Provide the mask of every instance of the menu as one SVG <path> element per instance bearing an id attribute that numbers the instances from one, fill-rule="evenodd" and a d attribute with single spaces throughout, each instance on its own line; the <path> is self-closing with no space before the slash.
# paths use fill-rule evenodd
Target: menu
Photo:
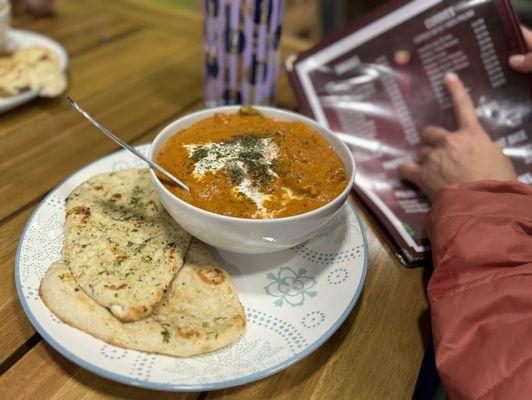
<path id="1" fill-rule="evenodd" d="M 456 130 L 451 101 L 442 82 L 445 72 L 453 71 L 463 80 L 475 104 L 479 120 L 494 141 L 498 142 L 511 159 L 522 182 L 532 184 L 532 76 L 513 71 L 506 65 L 510 54 L 524 53 L 526 48 L 517 19 L 508 0 L 400 0 L 389 3 L 287 63 L 290 79 L 302 111 L 331 129 L 345 142 L 354 154 L 357 170 L 354 190 L 374 218 L 376 224 L 402 261 L 408 264 L 419 263 L 431 255 L 423 222 L 431 204 L 414 186 L 400 180 L 396 169 L 399 164 L 416 159 L 416 150 L 420 143 L 420 133 L 427 124 L 439 125 L 451 130 Z"/>

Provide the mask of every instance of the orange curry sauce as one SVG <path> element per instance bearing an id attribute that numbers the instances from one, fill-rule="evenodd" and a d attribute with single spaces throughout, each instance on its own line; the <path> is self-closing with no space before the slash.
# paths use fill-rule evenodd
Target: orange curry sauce
<path id="1" fill-rule="evenodd" d="M 343 163 L 324 138 L 304 123 L 273 120 L 249 108 L 242 108 L 240 112 L 229 114 L 218 114 L 195 123 L 172 136 L 165 144 L 156 158 L 156 162 L 180 179 L 190 187 L 190 193 L 164 180 L 166 187 L 178 197 L 195 206 L 219 214 L 247 218 L 275 218 L 296 215 L 318 208 L 334 199 L 346 186 L 347 178 Z"/>

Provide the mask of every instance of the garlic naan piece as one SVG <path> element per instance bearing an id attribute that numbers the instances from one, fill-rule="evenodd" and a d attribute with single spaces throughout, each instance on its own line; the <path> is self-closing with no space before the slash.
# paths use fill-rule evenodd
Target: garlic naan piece
<path id="1" fill-rule="evenodd" d="M 76 281 L 83 291 L 99 304 L 109 309 L 113 315 L 124 322 L 136 321 L 149 315 L 162 298 L 166 289 L 181 267 L 191 239 L 190 235 L 173 221 L 158 199 L 146 169 L 130 169 L 99 175 L 86 181 L 71 193 L 67 200 L 65 256 Z"/>
<path id="2" fill-rule="evenodd" d="M 41 282 L 40 295 L 46 305 L 64 322 L 111 344 L 126 348 L 177 356 L 190 356 L 216 350 L 233 342 L 245 331 L 246 323 L 245 311 L 239 301 L 236 291 L 228 274 L 215 264 L 204 245 L 194 239 L 186 256 L 185 263 L 168 289 L 162 301 L 150 316 L 137 322 L 122 323 L 79 288 L 68 266 L 62 262 L 57 262 L 51 265 Z"/>
<path id="3" fill-rule="evenodd" d="M 56 67 L 49 63 L 41 63 L 33 68 L 29 73 L 29 80 L 31 89 L 37 91 L 41 97 L 57 97 L 66 90 L 67 83 L 65 74 Z"/>
<path id="4" fill-rule="evenodd" d="M 14 96 L 30 89 L 37 92 L 43 97 L 57 97 L 67 88 L 67 81 L 66 74 L 60 68 L 59 58 L 52 50 L 42 47 L 29 47 L 15 50 L 12 54 L 6 56 L 0 57 L 0 96 Z"/>

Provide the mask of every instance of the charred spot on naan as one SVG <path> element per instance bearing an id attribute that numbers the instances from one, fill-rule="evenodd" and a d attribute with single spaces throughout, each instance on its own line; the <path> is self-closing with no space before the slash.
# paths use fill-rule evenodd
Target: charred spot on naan
<path id="1" fill-rule="evenodd" d="M 242 330 L 244 329 L 246 325 L 246 321 L 245 320 L 241 315 L 238 314 L 233 317 L 233 320 L 235 320 L 235 326 L 237 330 Z"/>
<path id="2" fill-rule="evenodd" d="M 113 284 L 109 285 L 108 284 L 104 284 L 103 286 L 112 290 L 118 290 L 125 289 L 129 286 L 125 283 L 120 284 L 122 285 L 117 286 Z"/>
<path id="3" fill-rule="evenodd" d="M 89 207 L 81 206 L 77 206 L 67 211 L 66 215 L 67 219 L 70 217 L 72 217 L 76 223 L 73 225 L 81 226 L 86 225 L 91 214 L 91 211 Z"/>
<path id="4" fill-rule="evenodd" d="M 125 308 L 120 304 L 114 303 L 110 305 L 109 309 L 114 316 L 119 320 L 124 323 L 131 323 L 136 321 L 147 316 L 152 312 L 153 308 L 144 306 L 138 306 Z"/>
<path id="5" fill-rule="evenodd" d="M 186 330 L 184 329 L 179 329 L 178 332 L 178 336 L 179 336 L 185 339 L 190 339 L 194 337 L 199 337 L 200 335 L 200 334 L 197 330 L 191 329 Z"/>
<path id="6" fill-rule="evenodd" d="M 57 275 L 57 278 L 66 283 L 70 283 L 73 281 L 75 281 L 71 273 L 67 271 L 66 271 Z"/>
<path id="7" fill-rule="evenodd" d="M 226 279 L 226 273 L 222 270 L 218 268 L 214 267 L 210 267 L 206 268 L 204 267 L 197 269 L 196 273 L 202 281 L 210 285 L 216 286 L 222 284 Z"/>

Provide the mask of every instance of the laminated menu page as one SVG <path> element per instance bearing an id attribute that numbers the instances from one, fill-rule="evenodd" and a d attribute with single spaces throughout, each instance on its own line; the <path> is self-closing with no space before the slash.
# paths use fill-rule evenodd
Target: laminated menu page
<path id="1" fill-rule="evenodd" d="M 453 71 L 463 80 L 474 102 L 480 122 L 492 138 L 501 145 L 514 164 L 519 180 L 532 184 L 532 136 L 531 76 L 515 72 L 507 66 L 509 55 L 525 52 L 525 45 L 517 19 L 508 0 L 403 0 L 391 2 L 287 63 L 291 81 L 302 111 L 328 127 L 344 140 L 354 154 L 357 166 L 355 190 L 398 256 L 407 263 L 418 263 L 431 254 L 423 222 L 431 204 L 414 186 L 400 180 L 396 167 L 403 162 L 415 160 L 422 130 L 428 124 L 439 125 L 451 130 L 456 130 L 451 101 L 442 82 L 445 72 Z"/>

